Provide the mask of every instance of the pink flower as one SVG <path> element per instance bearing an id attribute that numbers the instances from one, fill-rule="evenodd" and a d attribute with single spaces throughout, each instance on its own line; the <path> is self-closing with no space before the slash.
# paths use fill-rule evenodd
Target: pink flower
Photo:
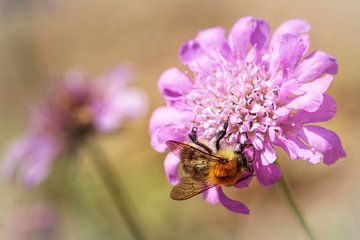
<path id="1" fill-rule="evenodd" d="M 67 73 L 64 79 L 57 85 L 52 88 L 47 98 L 35 109 L 30 120 L 27 132 L 23 136 L 10 146 L 5 154 L 4 165 L 4 171 L 6 178 L 10 179 L 14 176 L 16 172 L 20 175 L 22 182 L 28 186 L 35 186 L 42 182 L 48 175 L 55 160 L 59 158 L 60 154 L 75 152 L 82 143 L 90 136 L 99 133 L 113 132 L 121 128 L 123 121 L 135 118 L 143 114 L 146 110 L 146 97 L 144 93 L 138 89 L 126 87 L 130 78 L 129 73 L 126 68 L 120 66 L 112 71 L 107 75 L 95 80 L 91 81 L 81 74 L 74 72 Z"/>
<path id="2" fill-rule="evenodd" d="M 346 155 L 339 138 L 333 131 L 312 124 L 330 120 L 336 113 L 336 103 L 326 92 L 338 67 L 335 58 L 321 51 L 315 51 L 306 55 L 309 45 L 309 37 L 307 33 L 310 27 L 306 21 L 295 19 L 286 21 L 277 28 L 270 40 L 270 27 L 266 21 L 250 17 L 244 17 L 237 21 L 226 38 L 224 28 L 218 27 L 203 30 L 193 39 L 182 45 L 179 55 L 181 62 L 189 68 L 190 72 L 186 75 L 176 68 L 170 68 L 161 75 L 158 85 L 161 93 L 166 101 L 166 105 L 154 111 L 150 123 L 151 144 L 154 149 L 160 152 L 167 151 L 166 140 L 188 141 L 187 136 L 192 127 L 197 127 L 199 140 L 212 143 L 228 118 L 229 126 L 225 140 L 226 144 L 238 148 L 239 144 L 251 144 L 255 147 L 254 168 L 256 176 L 263 185 L 270 185 L 276 183 L 281 175 L 279 167 L 274 164 L 277 156 L 274 146 L 279 146 L 287 152 L 291 159 L 301 159 L 313 164 L 323 160 L 325 164 L 330 164 Z M 205 194 L 205 200 L 211 203 L 219 202 L 232 211 L 244 213 L 249 212 L 245 205 L 230 199 L 222 192 L 221 187 L 216 187 Z M 165 161 L 165 170 L 171 184 L 178 184 L 177 166 L 180 160 L 170 152 Z"/>

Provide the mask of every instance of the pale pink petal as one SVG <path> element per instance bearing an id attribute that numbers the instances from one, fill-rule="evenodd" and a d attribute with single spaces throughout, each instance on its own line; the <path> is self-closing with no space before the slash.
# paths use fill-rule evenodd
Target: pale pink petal
<path id="1" fill-rule="evenodd" d="M 270 143 L 266 142 L 264 143 L 264 147 L 260 154 L 262 165 L 266 166 L 275 162 L 276 158 L 277 158 L 275 149 L 274 149 Z"/>
<path id="2" fill-rule="evenodd" d="M 52 167 L 52 163 L 53 159 L 52 156 L 48 157 L 46 156 L 41 157 L 36 163 L 27 164 L 27 165 L 21 175 L 21 179 L 25 186 L 29 187 L 33 187 L 39 185 L 49 174 Z"/>
<path id="3" fill-rule="evenodd" d="M 2 169 L 3 175 L 6 180 L 11 180 L 11 178 L 13 178 L 17 168 L 21 163 L 24 159 L 24 157 L 28 155 L 30 150 L 31 150 L 31 146 L 30 144 L 32 140 L 28 136 L 24 136 L 13 143 L 9 146 L 5 152 L 4 158 L 2 162 Z"/>
<path id="4" fill-rule="evenodd" d="M 203 197 L 205 201 L 211 204 L 215 204 L 219 203 L 220 199 L 219 192 L 220 187 L 217 186 L 215 187 L 210 188 L 203 193 Z"/>
<path id="5" fill-rule="evenodd" d="M 182 97 L 185 94 L 193 87 L 193 83 L 189 80 L 187 76 L 181 72 L 178 68 L 171 68 L 167 70 L 166 70 L 161 76 L 158 82 L 158 86 L 161 93 L 164 98 L 169 101 L 175 101 Z"/>
<path id="6" fill-rule="evenodd" d="M 323 100 L 323 96 L 321 93 L 313 92 L 308 92 L 303 95 L 296 97 L 289 101 L 289 102 L 286 106 L 287 108 L 296 110 L 300 109 L 304 110 L 308 112 L 314 112 L 319 109 L 319 108 L 322 104 Z"/>
<path id="7" fill-rule="evenodd" d="M 278 58 L 279 64 L 282 69 L 285 73 L 286 74 L 288 74 L 288 72 L 293 70 L 297 64 L 308 48 L 309 44 L 309 43 L 308 39 L 304 38 L 301 36 L 290 34 L 285 34 L 281 39 L 279 44 L 278 51 Z"/>
<path id="8" fill-rule="evenodd" d="M 295 71 L 294 76 L 298 78 L 301 81 L 305 82 L 313 80 L 318 78 L 324 74 L 332 74 L 332 75 L 336 74 L 338 70 L 338 66 L 335 58 L 321 51 L 315 51 L 305 58 L 297 67 Z"/>
<path id="9" fill-rule="evenodd" d="M 252 45 L 258 50 L 262 50 L 262 49 L 266 48 L 269 40 L 270 34 L 270 28 L 269 24 L 265 21 L 263 20 L 257 19 L 254 21 L 256 24 L 256 26 L 253 33 L 252 32 L 251 38 L 250 40 Z"/>
<path id="10" fill-rule="evenodd" d="M 157 151 L 162 152 L 166 151 L 167 148 L 166 141 L 170 140 L 174 140 L 183 142 L 186 138 L 188 129 L 187 131 L 184 126 L 185 123 L 191 120 L 192 116 L 191 112 L 184 111 L 180 111 L 174 108 L 170 107 L 162 107 L 155 110 L 150 120 L 150 127 L 151 144 L 153 148 Z"/>
<path id="11" fill-rule="evenodd" d="M 220 201 L 223 205 L 225 207 L 228 209 L 233 212 L 244 214 L 249 214 L 250 211 L 249 210 L 246 205 L 241 202 L 231 199 L 225 195 L 221 187 L 219 187 L 218 190 L 218 196 Z"/>
<path id="12" fill-rule="evenodd" d="M 308 147 L 302 140 L 298 138 L 298 135 L 294 136 L 287 135 L 287 146 L 291 146 L 292 151 L 295 151 L 296 155 L 296 159 L 300 159 L 305 160 L 313 164 L 316 164 L 320 162 L 323 157 L 323 156 L 320 152 L 316 151 L 316 149 Z"/>
<path id="13" fill-rule="evenodd" d="M 336 106 L 335 100 L 329 95 L 328 94 L 324 94 L 323 102 L 322 103 L 320 107 L 314 112 L 309 112 L 302 110 L 297 111 L 291 120 L 295 123 L 299 123 L 306 124 L 304 123 L 323 122 L 328 121 L 334 117 L 337 111 Z"/>
<path id="14" fill-rule="evenodd" d="M 302 84 L 300 88 L 299 87 L 299 91 L 308 92 L 316 92 L 320 94 L 325 93 L 328 89 L 333 80 L 333 76 L 329 75 L 327 75 L 325 76 L 317 79 L 313 81 Z"/>
<path id="15" fill-rule="evenodd" d="M 165 172 L 169 182 L 173 185 L 175 185 L 179 183 L 179 178 L 177 172 L 177 168 L 179 164 L 180 160 L 179 157 L 174 154 L 170 152 L 166 157 L 164 161 L 164 164 Z"/>
<path id="16" fill-rule="evenodd" d="M 256 150 L 262 150 L 263 148 L 264 143 L 263 142 L 262 140 L 255 136 L 255 137 L 252 138 L 252 143 Z"/>
<path id="17" fill-rule="evenodd" d="M 179 56 L 180 59 L 183 64 L 187 65 L 199 58 L 200 56 L 204 54 L 203 50 L 199 42 L 195 40 L 190 40 L 182 45 L 180 49 Z"/>
<path id="18" fill-rule="evenodd" d="M 124 65 L 118 65 L 120 66 L 116 66 L 112 71 L 96 80 L 96 85 L 97 83 L 99 88 L 106 88 L 110 91 L 118 91 L 116 90 L 121 89 L 125 86 L 134 78 L 133 73 L 133 72 L 130 66 Z"/>
<path id="19" fill-rule="evenodd" d="M 10 148 L 8 153 L 5 157 L 3 170 L 7 179 L 13 178 L 16 172 L 20 175 L 21 180 L 25 186 L 32 187 L 38 185 L 47 177 L 52 167 L 52 163 L 57 157 L 62 149 L 62 145 L 60 144 L 51 136 L 43 134 L 30 134 L 21 139 Z"/>
<path id="20" fill-rule="evenodd" d="M 297 147 L 295 143 L 282 136 L 277 136 L 275 142 L 275 144 L 283 149 L 289 156 L 292 160 L 298 159 L 297 158 Z"/>
<path id="21" fill-rule="evenodd" d="M 256 176 L 260 183 L 261 183 L 266 186 L 271 185 L 277 183 L 281 176 L 281 172 L 279 168 L 276 164 L 270 164 L 266 166 L 263 165 L 259 154 L 258 152 L 255 156 L 254 163 L 254 168 Z"/>
<path id="22" fill-rule="evenodd" d="M 278 100 L 281 102 L 285 101 L 287 98 L 293 94 L 301 87 L 302 83 L 295 78 L 291 78 L 286 81 L 282 83 L 281 87 L 278 94 Z"/>
<path id="23" fill-rule="evenodd" d="M 133 119 L 143 115 L 146 113 L 148 102 L 147 96 L 144 91 L 138 89 L 128 88 L 126 89 L 122 89 L 124 90 L 118 92 L 119 97 L 118 98 L 113 100 L 114 102 L 116 113 L 123 117 L 124 118 L 129 119 Z"/>
<path id="24" fill-rule="evenodd" d="M 56 139 L 53 138 L 53 136 L 43 135 L 38 135 L 32 144 L 31 149 L 28 155 L 25 156 L 23 168 L 20 174 L 22 175 L 22 180 L 24 184 L 30 187 L 36 186 L 42 182 L 48 175 L 52 167 L 53 162 L 54 162 L 62 150 L 62 145 L 58 143 Z"/>
<path id="25" fill-rule="evenodd" d="M 123 89 L 118 91 L 116 95 L 108 95 L 103 99 L 99 99 L 100 101 L 93 104 L 95 115 L 95 125 L 96 129 L 100 132 L 108 132 L 113 131 L 119 128 L 124 120 L 134 119 L 145 114 L 148 106 L 148 100 L 146 94 L 142 90 L 128 88 L 127 90 Z"/>
<path id="26" fill-rule="evenodd" d="M 224 35 L 224 29 L 216 27 L 199 32 L 196 38 L 185 43 L 181 46 L 180 50 L 179 55 L 181 62 L 189 67 L 193 71 L 201 73 L 210 72 L 220 63 L 219 58 L 224 58 L 228 60 L 233 59 L 232 54 Z"/>
<path id="27" fill-rule="evenodd" d="M 331 83 L 333 79 L 332 75 L 327 75 L 323 77 L 311 82 L 302 85 L 297 91 L 299 94 L 303 92 L 303 95 L 298 96 L 292 99 L 286 106 L 291 109 L 302 109 L 308 112 L 313 112 L 317 111 L 322 104 L 324 99 L 323 93 L 327 90 Z"/>
<path id="28" fill-rule="evenodd" d="M 256 47 L 259 51 L 266 47 L 268 42 L 270 33 L 270 29 L 268 23 L 265 21 L 251 17 L 245 17 L 238 20 L 234 25 L 229 35 L 229 43 L 234 52 L 242 58 L 246 56 L 249 51 L 251 47 Z"/>
<path id="29" fill-rule="evenodd" d="M 301 130 L 297 131 L 297 132 L 301 138 L 316 149 L 324 154 L 324 163 L 329 164 L 333 163 L 340 158 L 345 157 L 346 154 L 342 146 L 341 141 L 337 135 L 333 132 L 329 130 L 319 126 L 304 126 Z"/>
<path id="30" fill-rule="evenodd" d="M 179 123 L 181 123 L 191 119 L 192 117 L 192 112 L 180 111 L 172 107 L 158 107 L 153 113 L 151 117 L 149 126 L 150 128 L 150 133 L 154 131 L 155 129 L 168 126 L 175 125 Z"/>
<path id="31" fill-rule="evenodd" d="M 275 31 L 272 38 L 271 43 L 271 48 L 275 47 L 273 46 L 279 43 L 281 39 L 284 34 L 289 34 L 301 35 L 306 33 L 310 30 L 310 26 L 306 21 L 298 19 L 290 19 L 281 24 Z"/>
<path id="32" fill-rule="evenodd" d="M 206 29 L 204 30 L 199 32 L 196 38 L 197 42 L 199 42 L 201 46 L 204 50 L 212 50 L 212 49 L 223 45 L 226 40 L 225 35 L 225 31 L 223 28 L 219 27 L 215 27 L 213 28 Z"/>

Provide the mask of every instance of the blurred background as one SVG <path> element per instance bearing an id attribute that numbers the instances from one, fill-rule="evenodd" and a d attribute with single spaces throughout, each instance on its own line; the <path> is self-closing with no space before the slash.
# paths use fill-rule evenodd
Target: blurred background
<path id="1" fill-rule="evenodd" d="M 280 154 L 280 163 L 291 185 L 292 191 L 306 218 L 318 239 L 360 239 L 360 193 L 359 180 L 360 162 L 359 131 L 360 111 L 358 106 L 360 98 L 360 2 L 353 0 L 336 1 L 332 0 L 294 1 L 278 0 L 221 1 L 211 0 L 185 1 L 87 0 L 83 1 L 57 0 L 0 0 L 0 152 L 24 130 L 31 105 L 42 97 L 53 76 L 57 76 L 70 69 L 78 69 L 94 76 L 102 75 L 119 63 L 131 63 L 136 71 L 136 79 L 132 85 L 145 89 L 150 97 L 150 110 L 147 116 L 125 126 L 125 131 L 118 135 L 101 136 L 97 139 L 112 160 L 111 164 L 123 180 L 137 209 L 135 213 L 149 239 L 307 239 L 276 187 L 265 188 L 254 180 L 249 188 L 228 194 L 246 203 L 251 210 L 250 216 L 233 214 L 220 205 L 208 205 L 199 197 L 183 202 L 172 201 L 168 195 L 171 187 L 166 179 L 163 168 L 164 154 L 156 153 L 149 145 L 148 120 L 153 109 L 164 104 L 157 88 L 157 81 L 162 71 L 173 66 L 182 67 L 177 56 L 179 46 L 185 41 L 195 36 L 199 30 L 214 26 L 222 26 L 229 30 L 234 22 L 242 16 L 251 15 L 268 20 L 273 30 L 287 18 L 303 18 L 311 24 L 311 49 L 321 49 L 337 57 L 340 71 L 330 89 L 330 94 L 337 100 L 338 113 L 333 120 L 325 125 L 340 135 L 348 157 L 331 166 L 318 165 L 313 166 L 300 161 L 290 161 L 284 154 Z M 110 198 L 86 154 L 80 154 L 79 159 L 64 163 L 59 162 L 48 180 L 36 189 L 25 189 L 18 183 L 0 182 L 0 239 L 55 239 L 78 240 L 107 239 L 132 239 L 122 220 L 117 216 Z M 26 237 L 20 235 L 29 228 L 40 229 L 36 233 Z"/>

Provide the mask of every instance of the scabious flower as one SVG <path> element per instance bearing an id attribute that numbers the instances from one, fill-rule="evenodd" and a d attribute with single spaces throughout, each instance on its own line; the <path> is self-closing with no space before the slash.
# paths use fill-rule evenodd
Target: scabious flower
<path id="1" fill-rule="evenodd" d="M 10 146 L 5 154 L 4 165 L 4 171 L 6 178 L 10 179 L 17 173 L 20 177 L 22 182 L 28 186 L 35 186 L 42 182 L 48 175 L 52 167 L 53 162 L 62 154 L 72 154 L 88 137 L 97 133 L 106 133 L 115 131 L 120 129 L 124 120 L 132 119 L 137 117 L 144 113 L 146 109 L 146 97 L 144 93 L 138 89 L 126 87 L 131 77 L 129 72 L 126 67 L 120 66 L 108 74 L 95 80 L 90 80 L 85 76 L 78 72 L 71 72 L 67 73 L 62 81 L 51 89 L 47 98 L 36 107 L 29 122 L 28 128 L 26 132 L 23 136 Z"/>
<path id="2" fill-rule="evenodd" d="M 223 144 L 230 145 L 237 149 L 239 144 L 250 144 L 254 146 L 255 152 L 253 165 L 257 179 L 264 185 L 276 184 L 281 175 L 279 167 L 274 163 L 278 155 L 273 146 L 278 146 L 287 152 L 291 159 L 300 159 L 316 165 L 322 160 L 325 164 L 331 164 L 345 155 L 340 139 L 333 131 L 312 124 L 329 120 L 336 114 L 336 104 L 332 97 L 326 93 L 338 68 L 336 59 L 325 52 L 317 51 L 307 54 L 309 47 L 309 24 L 303 20 L 295 19 L 286 21 L 278 27 L 270 39 L 270 26 L 265 20 L 245 16 L 237 21 L 226 38 L 224 28 L 218 27 L 203 30 L 194 38 L 181 46 L 179 56 L 182 63 L 188 67 L 189 72 L 183 73 L 177 68 L 169 68 L 161 76 L 157 85 L 167 104 L 155 110 L 150 121 L 151 146 L 160 153 L 167 150 L 166 140 L 188 141 L 187 136 L 192 127 L 197 127 L 199 141 L 214 142 L 216 135 L 222 128 L 225 121 L 229 120 L 229 127 Z M 248 213 L 248 209 L 244 204 L 228 198 L 219 186 L 207 191 L 204 197 L 210 203 L 221 203 L 230 210 L 242 213 Z M 170 183 L 177 184 L 179 180 L 177 175 L 178 157 L 169 152 L 165 160 L 165 170 Z"/>

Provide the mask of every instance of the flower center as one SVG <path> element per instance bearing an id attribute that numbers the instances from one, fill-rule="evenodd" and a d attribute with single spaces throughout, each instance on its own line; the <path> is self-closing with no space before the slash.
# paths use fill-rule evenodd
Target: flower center
<path id="1" fill-rule="evenodd" d="M 196 76 L 194 88 L 186 97 L 186 104 L 193 112 L 195 117 L 189 128 L 197 126 L 199 130 L 199 138 L 209 141 L 213 141 L 217 133 L 222 127 L 225 121 L 229 120 L 229 127 L 225 138 L 227 143 L 231 145 L 242 143 L 250 143 L 254 145 L 256 149 L 263 149 L 262 143 L 266 137 L 274 140 L 275 128 L 277 118 L 274 112 L 277 108 L 278 89 L 276 86 L 276 77 L 271 77 L 265 67 L 250 63 L 237 63 L 236 66 L 227 66 L 221 65 L 211 74 L 204 75 L 200 74 Z"/>

